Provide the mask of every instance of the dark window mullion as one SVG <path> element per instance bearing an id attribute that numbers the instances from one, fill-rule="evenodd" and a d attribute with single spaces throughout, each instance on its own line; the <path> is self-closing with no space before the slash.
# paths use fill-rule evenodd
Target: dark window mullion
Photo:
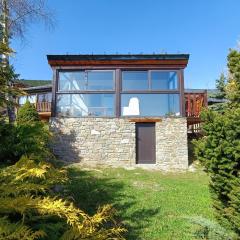
<path id="1" fill-rule="evenodd" d="M 142 91 L 135 90 L 137 91 L 130 90 L 132 91 L 121 91 L 120 94 L 178 94 L 181 92 L 178 90 L 160 90 L 162 91 L 155 90 L 157 91 L 153 90 L 149 91 L 148 90 Z"/>
<path id="2" fill-rule="evenodd" d="M 150 92 L 152 88 L 151 83 L 151 70 L 149 70 L 148 73 L 148 89 Z"/>
<path id="3" fill-rule="evenodd" d="M 116 117 L 120 117 L 121 115 L 121 98 L 120 94 L 121 90 L 121 73 L 120 69 L 116 69 L 115 74 L 115 115 Z"/>

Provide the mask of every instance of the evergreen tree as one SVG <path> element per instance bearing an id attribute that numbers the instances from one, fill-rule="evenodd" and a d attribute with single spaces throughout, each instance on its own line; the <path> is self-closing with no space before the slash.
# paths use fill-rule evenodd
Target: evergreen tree
<path id="1" fill-rule="evenodd" d="M 39 116 L 37 111 L 34 105 L 27 101 L 23 106 L 19 108 L 17 116 L 17 124 L 29 124 L 34 123 L 38 121 L 39 121 Z"/>
<path id="2" fill-rule="evenodd" d="M 210 176 L 210 188 L 213 199 L 213 205 L 216 211 L 216 215 L 221 224 L 230 228 L 236 232 L 240 236 L 240 153 L 240 74 L 240 52 L 235 50 L 231 50 L 228 56 L 228 60 L 229 76 L 225 87 L 227 100 L 226 107 L 224 112 L 217 112 L 209 109 L 202 113 L 204 137 L 201 139 L 195 142 L 195 153 L 207 172 Z M 222 86 L 222 81 L 220 85 Z"/>
<path id="3" fill-rule="evenodd" d="M 0 107 L 5 108 L 12 108 L 15 104 L 15 100 L 14 102 L 15 97 L 21 93 L 21 91 L 17 88 L 13 86 L 14 81 L 18 80 L 18 76 L 15 72 L 13 66 L 9 64 L 7 64 L 3 61 L 0 61 Z M 0 55 L 9 55 L 13 53 L 12 49 L 9 48 L 6 44 L 2 43 L 0 43 Z"/>
<path id="4" fill-rule="evenodd" d="M 226 79 L 223 73 L 222 73 L 219 78 L 219 79 L 216 80 L 216 87 L 218 91 L 216 94 L 216 98 L 221 99 L 225 99 L 226 97 L 226 89 L 225 91 L 226 85 Z"/>
<path id="5" fill-rule="evenodd" d="M 234 107 L 239 107 L 240 103 L 240 52 L 236 50 L 231 50 L 228 56 L 228 63 L 229 75 L 228 82 L 226 87 L 227 97 L 231 102 L 231 106 Z"/>

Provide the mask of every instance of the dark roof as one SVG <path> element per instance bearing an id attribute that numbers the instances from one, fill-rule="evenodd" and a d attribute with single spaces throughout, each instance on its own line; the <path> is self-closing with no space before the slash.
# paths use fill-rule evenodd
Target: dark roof
<path id="1" fill-rule="evenodd" d="M 52 81 L 50 80 L 32 80 L 20 79 L 22 80 L 18 80 L 17 79 L 16 84 L 21 84 L 23 88 L 24 87 L 26 88 L 30 87 L 34 87 L 47 85 L 51 84 Z"/>
<path id="2" fill-rule="evenodd" d="M 41 92 L 45 92 L 52 91 L 52 84 L 48 84 L 48 85 L 39 86 L 31 87 L 23 88 L 23 90 L 30 93 Z"/>
<path id="3" fill-rule="evenodd" d="M 210 97 L 208 99 L 209 104 L 210 103 L 224 103 L 229 101 L 226 99 L 221 99 Z"/>
<path id="4" fill-rule="evenodd" d="M 184 89 L 184 92 L 187 93 L 204 93 L 208 91 L 207 89 Z"/>
<path id="5" fill-rule="evenodd" d="M 80 54 L 78 55 L 47 55 L 48 62 L 49 61 L 55 61 L 59 60 L 70 61 L 93 60 L 181 60 L 188 60 L 189 58 L 189 54 L 96 54 L 98 55 L 92 54 Z"/>

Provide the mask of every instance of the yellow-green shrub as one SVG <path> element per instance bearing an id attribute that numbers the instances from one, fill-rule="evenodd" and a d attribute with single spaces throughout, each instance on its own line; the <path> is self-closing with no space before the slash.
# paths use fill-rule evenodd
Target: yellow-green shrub
<path id="1" fill-rule="evenodd" d="M 33 118 L 25 117 L 15 126 L 5 125 L 10 128 L 5 129 L 3 125 L 0 129 L 0 136 L 2 130 L 5 134 L 5 140 L 9 139 L 12 144 L 4 151 L 5 155 L 13 156 L 8 151 L 16 152 L 14 157 L 20 158 L 15 164 L 1 169 L 0 172 L 0 239 L 9 240 L 17 240 L 46 239 L 52 240 L 65 239 L 73 240 L 78 239 L 100 240 L 111 239 L 123 239 L 122 234 L 125 230 L 114 222 L 113 217 L 115 213 L 114 209 L 109 205 L 103 206 L 92 216 L 90 216 L 80 209 L 76 207 L 70 196 L 64 197 L 65 184 L 68 180 L 67 173 L 65 169 L 58 167 L 55 160 L 48 147 L 50 137 L 50 133 L 44 124 Z M 0 146 L 5 144 L 0 138 Z M 12 133 L 8 136 L 7 131 Z"/>
<path id="2" fill-rule="evenodd" d="M 16 164 L 0 170 L 0 239 L 91 239 L 124 239 L 121 235 L 125 230 L 121 227 L 116 225 L 113 220 L 114 211 L 110 205 L 106 205 L 99 209 L 95 215 L 90 216 L 75 206 L 73 202 L 62 198 L 60 193 L 54 192 L 54 186 L 61 184 L 62 186 L 68 180 L 66 170 L 54 167 L 53 164 L 44 161 L 33 155 L 29 157 L 23 156 Z M 108 222 L 111 222 L 111 227 L 106 227 Z M 58 224 L 57 232 L 53 227 Z"/>

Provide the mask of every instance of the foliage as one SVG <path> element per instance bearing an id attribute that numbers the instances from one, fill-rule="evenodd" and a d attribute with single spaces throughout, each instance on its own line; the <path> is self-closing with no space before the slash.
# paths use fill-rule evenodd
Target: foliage
<path id="1" fill-rule="evenodd" d="M 236 236 L 225 229 L 217 223 L 213 221 L 206 218 L 201 217 L 197 216 L 198 217 L 193 217 L 189 218 L 189 220 L 192 224 L 196 225 L 196 228 L 194 232 L 194 238 L 200 239 L 219 240 L 231 240 L 236 239 Z"/>
<path id="2" fill-rule="evenodd" d="M 205 122 L 203 128 L 206 136 L 195 142 L 195 151 L 198 158 L 210 175 L 211 178 L 210 183 L 210 189 L 212 193 L 213 200 L 213 205 L 216 210 L 217 218 L 224 224 L 226 224 L 226 219 L 229 223 L 229 226 L 239 234 L 240 234 L 240 196 L 239 198 L 240 190 L 240 161 L 239 163 L 240 155 L 240 109 L 229 109 L 223 114 L 208 110 L 202 114 L 202 118 Z"/>
<path id="3" fill-rule="evenodd" d="M 227 80 L 224 74 L 222 73 L 219 78 L 219 79 L 216 80 L 216 85 L 217 91 L 213 93 L 208 95 L 209 97 L 214 98 L 219 102 L 217 102 L 209 106 L 209 109 L 222 113 L 223 113 L 227 106 L 226 93 L 226 88 Z"/>
<path id="4" fill-rule="evenodd" d="M 33 105 L 28 102 L 19 109 L 17 116 L 17 124 L 13 125 L 5 122 L 0 122 L 0 162 L 15 162 L 20 159 L 22 155 L 30 156 L 32 154 L 37 154 L 40 156 L 44 156 L 48 157 L 50 153 L 48 146 L 51 136 L 47 125 L 40 121 L 39 122 L 39 117 L 37 112 Z"/>
<path id="5" fill-rule="evenodd" d="M 35 155 L 31 155 L 30 157 L 24 156 L 14 165 L 6 168 L 0 171 L 0 239 L 49 239 L 48 236 L 54 228 L 56 222 L 60 225 L 54 239 L 123 239 L 121 235 L 125 230 L 117 225 L 106 227 L 106 223 L 110 223 L 115 212 L 110 205 L 103 206 L 92 216 L 90 216 L 78 208 L 69 200 L 61 198 L 61 192 L 56 193 L 53 188 L 57 185 L 66 183 L 67 179 L 66 170 L 57 168 L 52 164 L 43 160 Z"/>
<path id="6" fill-rule="evenodd" d="M 230 105 L 238 106 L 239 108 L 240 100 L 240 52 L 236 50 L 231 50 L 228 56 L 228 63 L 229 75 L 228 82 L 226 87 L 227 97 L 231 102 L 232 104 Z"/>
<path id="7" fill-rule="evenodd" d="M 33 104 L 31 104 L 28 100 L 23 106 L 19 108 L 16 121 L 18 125 L 32 123 L 39 121 L 39 116 L 37 111 Z"/>
<path id="8" fill-rule="evenodd" d="M 46 85 L 51 85 L 52 83 L 52 81 L 50 80 L 28 80 L 23 79 L 19 80 L 16 82 L 21 83 L 25 85 L 30 87 L 34 87 Z"/>
<path id="9" fill-rule="evenodd" d="M 0 129 L 0 134 L 4 137 L 0 139 L 0 151 L 2 151 L 1 159 L 4 156 L 15 157 L 18 161 L 13 165 L 1 169 L 0 174 L 0 239 L 12 239 L 16 240 L 25 239 L 68 239 L 72 240 L 77 239 L 90 239 L 94 240 L 113 239 L 125 239 L 121 236 L 126 230 L 114 222 L 113 217 L 116 211 L 109 205 L 105 205 L 91 216 L 75 206 L 70 197 L 69 192 L 65 193 L 66 191 L 65 186 L 68 181 L 67 171 L 57 166 L 57 163 L 50 151 L 48 147 L 50 137 L 50 133 L 46 127 L 36 116 L 36 110 L 28 102 L 19 113 L 17 125 L 12 125 L 2 122 Z M 4 149 L 5 143 L 9 144 Z"/>
<path id="10" fill-rule="evenodd" d="M 53 25 L 53 15 L 47 5 L 47 1 L 45 0 L 20 0 L 22 1 L 16 0 L 2 0 L 0 3 L 0 12 L 6 14 L 8 23 L 7 26 L 8 26 L 7 33 L 8 31 L 10 37 L 19 37 L 24 38 L 27 29 L 30 24 L 36 22 L 44 22 L 46 25 L 51 26 Z"/>
<path id="11" fill-rule="evenodd" d="M 216 80 L 216 87 L 218 91 L 217 90 L 215 98 L 216 97 L 218 99 L 225 99 L 226 97 L 226 89 L 225 91 L 226 85 L 226 79 L 223 73 L 222 73 L 219 78 L 219 79 Z"/>
<path id="12" fill-rule="evenodd" d="M 226 93 L 229 101 L 224 112 L 218 112 L 209 110 L 202 113 L 202 120 L 204 121 L 203 128 L 205 135 L 203 138 L 195 142 L 195 152 L 197 157 L 210 175 L 210 188 L 213 199 L 213 205 L 216 211 L 217 218 L 223 226 L 227 226 L 236 232 L 240 237 L 240 153 L 240 75 L 240 53 L 232 49 L 228 57 L 229 77 L 227 80 Z"/>
<path id="13" fill-rule="evenodd" d="M 2 60 L 0 62 L 0 106 L 3 107 L 13 106 L 14 104 L 13 98 L 19 94 L 20 92 L 18 89 L 13 86 L 14 80 L 15 82 L 18 77 L 17 73 L 16 75 L 12 65 L 8 64 Z M 13 50 L 9 48 L 6 44 L 2 43 L 0 43 L 0 53 L 1 57 L 3 55 L 8 56 L 12 54 Z"/>

